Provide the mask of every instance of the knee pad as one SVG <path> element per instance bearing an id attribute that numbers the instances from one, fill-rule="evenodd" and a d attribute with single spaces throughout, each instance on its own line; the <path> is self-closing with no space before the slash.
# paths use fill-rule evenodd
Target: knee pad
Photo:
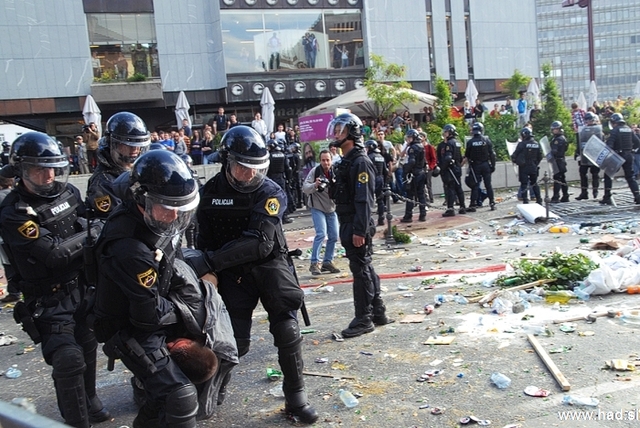
<path id="1" fill-rule="evenodd" d="M 53 353 L 52 360 L 52 365 L 53 369 L 52 376 L 55 379 L 60 379 L 75 376 L 84 373 L 86 367 L 82 351 L 79 347 L 73 346 L 65 346 L 58 349 Z"/>
<path id="2" fill-rule="evenodd" d="M 274 338 L 274 346 L 281 348 L 287 348 L 295 346 L 302 342 L 302 338 L 297 320 L 293 319 L 288 319 L 271 326 L 270 330 Z"/>
<path id="3" fill-rule="evenodd" d="M 193 384 L 187 384 L 179 387 L 167 395 L 165 402 L 165 413 L 166 425 L 169 427 L 195 427 L 198 408 L 197 389 Z"/>

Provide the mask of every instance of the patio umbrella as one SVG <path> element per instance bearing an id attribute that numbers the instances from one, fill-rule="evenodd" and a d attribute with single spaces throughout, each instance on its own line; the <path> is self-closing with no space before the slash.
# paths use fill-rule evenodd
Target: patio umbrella
<path id="1" fill-rule="evenodd" d="M 540 102 L 540 90 L 536 80 L 533 77 L 528 84 L 527 93 L 526 93 L 529 98 L 530 102 L 530 107 L 533 108 L 535 104 L 539 104 Z"/>
<path id="2" fill-rule="evenodd" d="M 176 103 L 175 112 L 177 127 L 179 130 L 182 126 L 183 119 L 187 119 L 189 127 L 192 125 L 189 113 L 190 105 L 184 92 L 185 91 L 181 91 L 178 96 L 177 102 Z"/>
<path id="3" fill-rule="evenodd" d="M 634 91 L 634 98 L 638 100 L 640 100 L 640 82 L 639 80 L 636 84 Z"/>
<path id="4" fill-rule="evenodd" d="M 88 123 L 94 122 L 98 129 L 100 135 L 102 135 L 101 122 L 101 111 L 98 107 L 94 99 L 91 95 L 87 95 L 84 106 L 82 112 L 85 124 L 90 124 Z"/>
<path id="5" fill-rule="evenodd" d="M 274 126 L 275 118 L 274 114 L 275 108 L 275 102 L 270 91 L 268 87 L 264 87 L 261 98 L 260 104 L 262 108 L 262 117 L 265 122 L 268 134 L 274 131 Z"/>
<path id="6" fill-rule="evenodd" d="M 473 80 L 469 80 L 467 84 L 467 87 L 465 91 L 465 96 L 468 101 L 469 101 L 471 106 L 474 106 L 478 97 L 478 92 Z"/>
<path id="7" fill-rule="evenodd" d="M 595 81 L 591 81 L 590 84 L 588 95 L 588 107 L 592 106 L 597 100 L 598 97 L 598 93 Z"/>
<path id="8" fill-rule="evenodd" d="M 583 92 L 580 92 L 580 93 L 576 102 L 581 110 L 586 110 L 587 108 L 587 101 Z"/>

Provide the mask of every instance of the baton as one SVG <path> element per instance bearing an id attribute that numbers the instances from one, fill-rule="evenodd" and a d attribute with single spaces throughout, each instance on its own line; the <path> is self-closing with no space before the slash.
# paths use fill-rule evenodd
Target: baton
<path id="1" fill-rule="evenodd" d="M 292 256 L 300 256 L 303 252 L 299 249 L 295 249 L 297 250 L 288 251 L 287 256 L 292 265 L 293 269 L 293 273 L 297 283 L 300 287 L 299 281 L 295 267 L 292 260 Z M 311 325 L 309 315 L 303 297 L 303 301 L 300 310 L 303 317 L 304 322 L 307 327 Z"/>

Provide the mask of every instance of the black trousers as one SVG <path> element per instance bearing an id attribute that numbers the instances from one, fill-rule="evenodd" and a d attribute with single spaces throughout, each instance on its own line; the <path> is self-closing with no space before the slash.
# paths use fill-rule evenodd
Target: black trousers
<path id="1" fill-rule="evenodd" d="M 473 171 L 475 174 L 478 184 L 472 188 L 471 195 L 471 201 L 470 205 L 476 205 L 480 195 L 480 184 L 484 182 L 486 192 L 490 202 L 490 204 L 494 204 L 494 193 L 492 187 L 491 174 L 491 167 L 488 161 L 478 163 L 474 163 L 472 166 Z"/>

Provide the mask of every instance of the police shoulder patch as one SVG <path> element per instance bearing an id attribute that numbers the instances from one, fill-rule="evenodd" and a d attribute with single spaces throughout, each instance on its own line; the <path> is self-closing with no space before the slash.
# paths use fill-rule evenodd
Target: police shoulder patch
<path id="1" fill-rule="evenodd" d="M 112 206 L 112 202 L 111 199 L 109 195 L 104 195 L 106 196 L 99 197 L 94 199 L 94 204 L 97 210 L 107 213 L 111 208 Z"/>
<path id="2" fill-rule="evenodd" d="M 39 228 L 37 224 L 33 221 L 29 220 L 24 223 L 23 225 L 18 228 L 19 233 L 28 239 L 37 239 L 39 236 Z"/>
<path id="3" fill-rule="evenodd" d="M 150 269 L 137 275 L 138 281 L 142 286 L 148 288 L 152 287 L 155 283 L 157 279 L 157 275 L 156 271 L 152 268 L 150 268 Z"/>
<path id="4" fill-rule="evenodd" d="M 369 180 L 369 174 L 366 172 L 362 172 L 358 174 L 358 182 L 362 184 L 366 184 Z"/>
<path id="5" fill-rule="evenodd" d="M 270 215 L 277 215 L 279 211 L 280 207 L 280 203 L 277 198 L 268 198 L 265 204 L 265 208 L 266 212 Z"/>

